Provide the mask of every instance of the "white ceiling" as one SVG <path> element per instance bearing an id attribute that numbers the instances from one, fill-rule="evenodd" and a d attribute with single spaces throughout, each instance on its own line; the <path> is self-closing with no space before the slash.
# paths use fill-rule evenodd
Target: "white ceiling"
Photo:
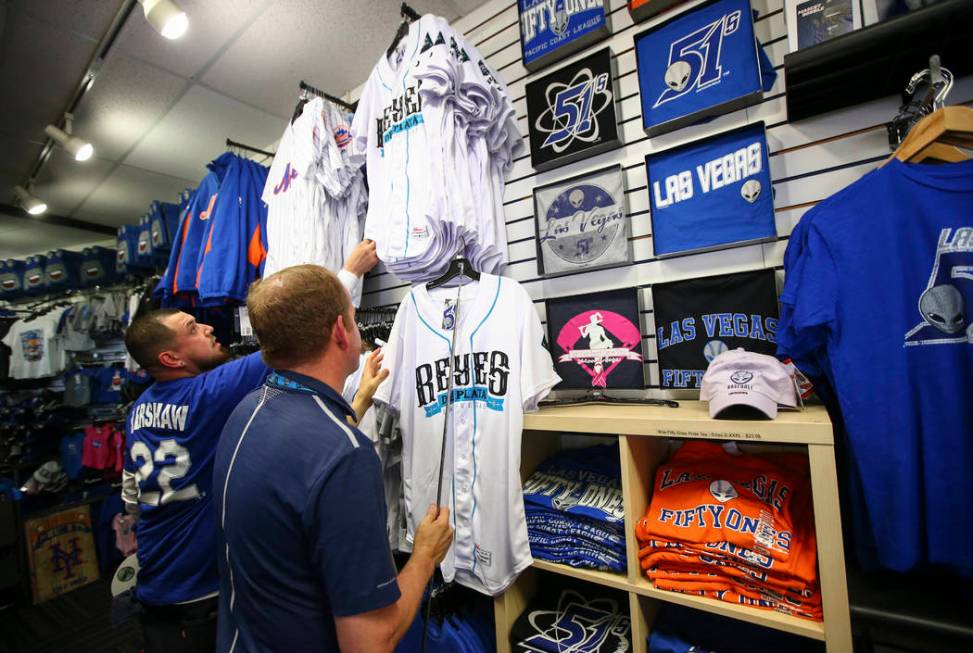
<path id="1" fill-rule="evenodd" d="M 296 103 L 299 79 L 340 96 L 362 84 L 400 23 L 397 0 L 177 0 L 190 17 L 190 29 L 182 39 L 167 42 L 149 26 L 136 5 L 107 55 L 93 85 L 75 112 L 74 133 L 94 144 L 95 157 L 81 165 L 57 149 L 37 178 L 33 192 L 47 202 L 51 214 L 108 226 L 137 222 L 152 200 L 174 201 L 179 190 L 196 185 L 205 172 L 205 165 L 223 151 L 226 137 L 267 149 L 276 143 Z M 0 0 L 0 202 L 15 204 L 12 186 L 25 181 L 44 144 L 43 126 L 57 121 L 116 14 L 129 0 Z M 100 234 L 0 215 L 0 257 L 24 255 L 57 247 L 77 248 L 106 237 Z M 453 20 L 483 4 L 485 0 L 413 0 L 409 4 L 421 13 L 432 12 Z"/>

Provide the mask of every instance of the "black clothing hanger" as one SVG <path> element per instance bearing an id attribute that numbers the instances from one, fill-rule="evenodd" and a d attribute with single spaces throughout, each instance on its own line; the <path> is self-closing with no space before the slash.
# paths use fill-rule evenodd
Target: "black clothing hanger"
<path id="1" fill-rule="evenodd" d="M 480 281 L 480 273 L 476 271 L 468 259 L 462 256 L 458 256 L 451 261 L 449 266 L 443 275 L 427 283 L 427 290 L 432 290 L 445 284 L 454 279 L 464 276 L 474 281 Z"/>

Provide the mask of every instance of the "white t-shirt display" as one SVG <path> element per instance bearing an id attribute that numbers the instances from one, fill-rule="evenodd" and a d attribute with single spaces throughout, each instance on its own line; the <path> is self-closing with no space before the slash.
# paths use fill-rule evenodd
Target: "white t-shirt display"
<path id="1" fill-rule="evenodd" d="M 66 366 L 66 355 L 57 331 L 62 310 L 57 310 L 30 320 L 19 320 L 13 324 L 2 342 L 12 349 L 10 364 L 10 377 L 17 379 L 31 379 L 48 377 L 56 375 L 63 371 Z"/>

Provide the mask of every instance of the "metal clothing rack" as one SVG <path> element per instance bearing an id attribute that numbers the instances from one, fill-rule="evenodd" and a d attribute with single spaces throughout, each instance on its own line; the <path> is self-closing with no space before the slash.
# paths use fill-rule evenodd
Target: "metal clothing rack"
<path id="1" fill-rule="evenodd" d="M 308 84 L 302 79 L 299 84 L 300 89 L 302 92 L 320 97 L 345 108 L 352 112 L 356 111 L 357 103 L 353 104 L 347 102 L 338 97 L 337 97 Z"/>
<path id="2" fill-rule="evenodd" d="M 275 152 L 270 152 L 232 140 L 227 138 L 225 142 L 227 148 L 234 148 L 248 151 L 263 155 L 272 158 L 275 156 Z"/>

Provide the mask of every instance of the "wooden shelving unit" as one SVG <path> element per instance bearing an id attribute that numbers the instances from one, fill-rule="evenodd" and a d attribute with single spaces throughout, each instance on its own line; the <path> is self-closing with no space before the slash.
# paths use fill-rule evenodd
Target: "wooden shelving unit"
<path id="1" fill-rule="evenodd" d="M 626 518 L 627 575 L 579 569 L 538 560 L 495 603 L 498 653 L 508 653 L 510 629 L 536 591 L 538 574 L 557 574 L 628 593 L 634 653 L 646 653 L 646 642 L 660 602 L 673 603 L 826 642 L 827 653 L 852 653 L 852 643 L 831 422 L 823 407 L 810 407 L 802 412 L 781 412 L 775 421 L 711 420 L 705 402 L 681 401 L 678 408 L 626 405 L 582 405 L 544 408 L 525 417 L 522 454 L 522 477 L 526 479 L 539 463 L 561 447 L 561 434 L 598 434 L 618 437 Z M 811 477 L 824 622 L 816 622 L 770 611 L 656 589 L 640 570 L 634 524 L 647 510 L 656 469 L 669 455 L 668 439 L 695 439 L 731 440 L 753 445 L 798 445 L 807 451 Z"/>

